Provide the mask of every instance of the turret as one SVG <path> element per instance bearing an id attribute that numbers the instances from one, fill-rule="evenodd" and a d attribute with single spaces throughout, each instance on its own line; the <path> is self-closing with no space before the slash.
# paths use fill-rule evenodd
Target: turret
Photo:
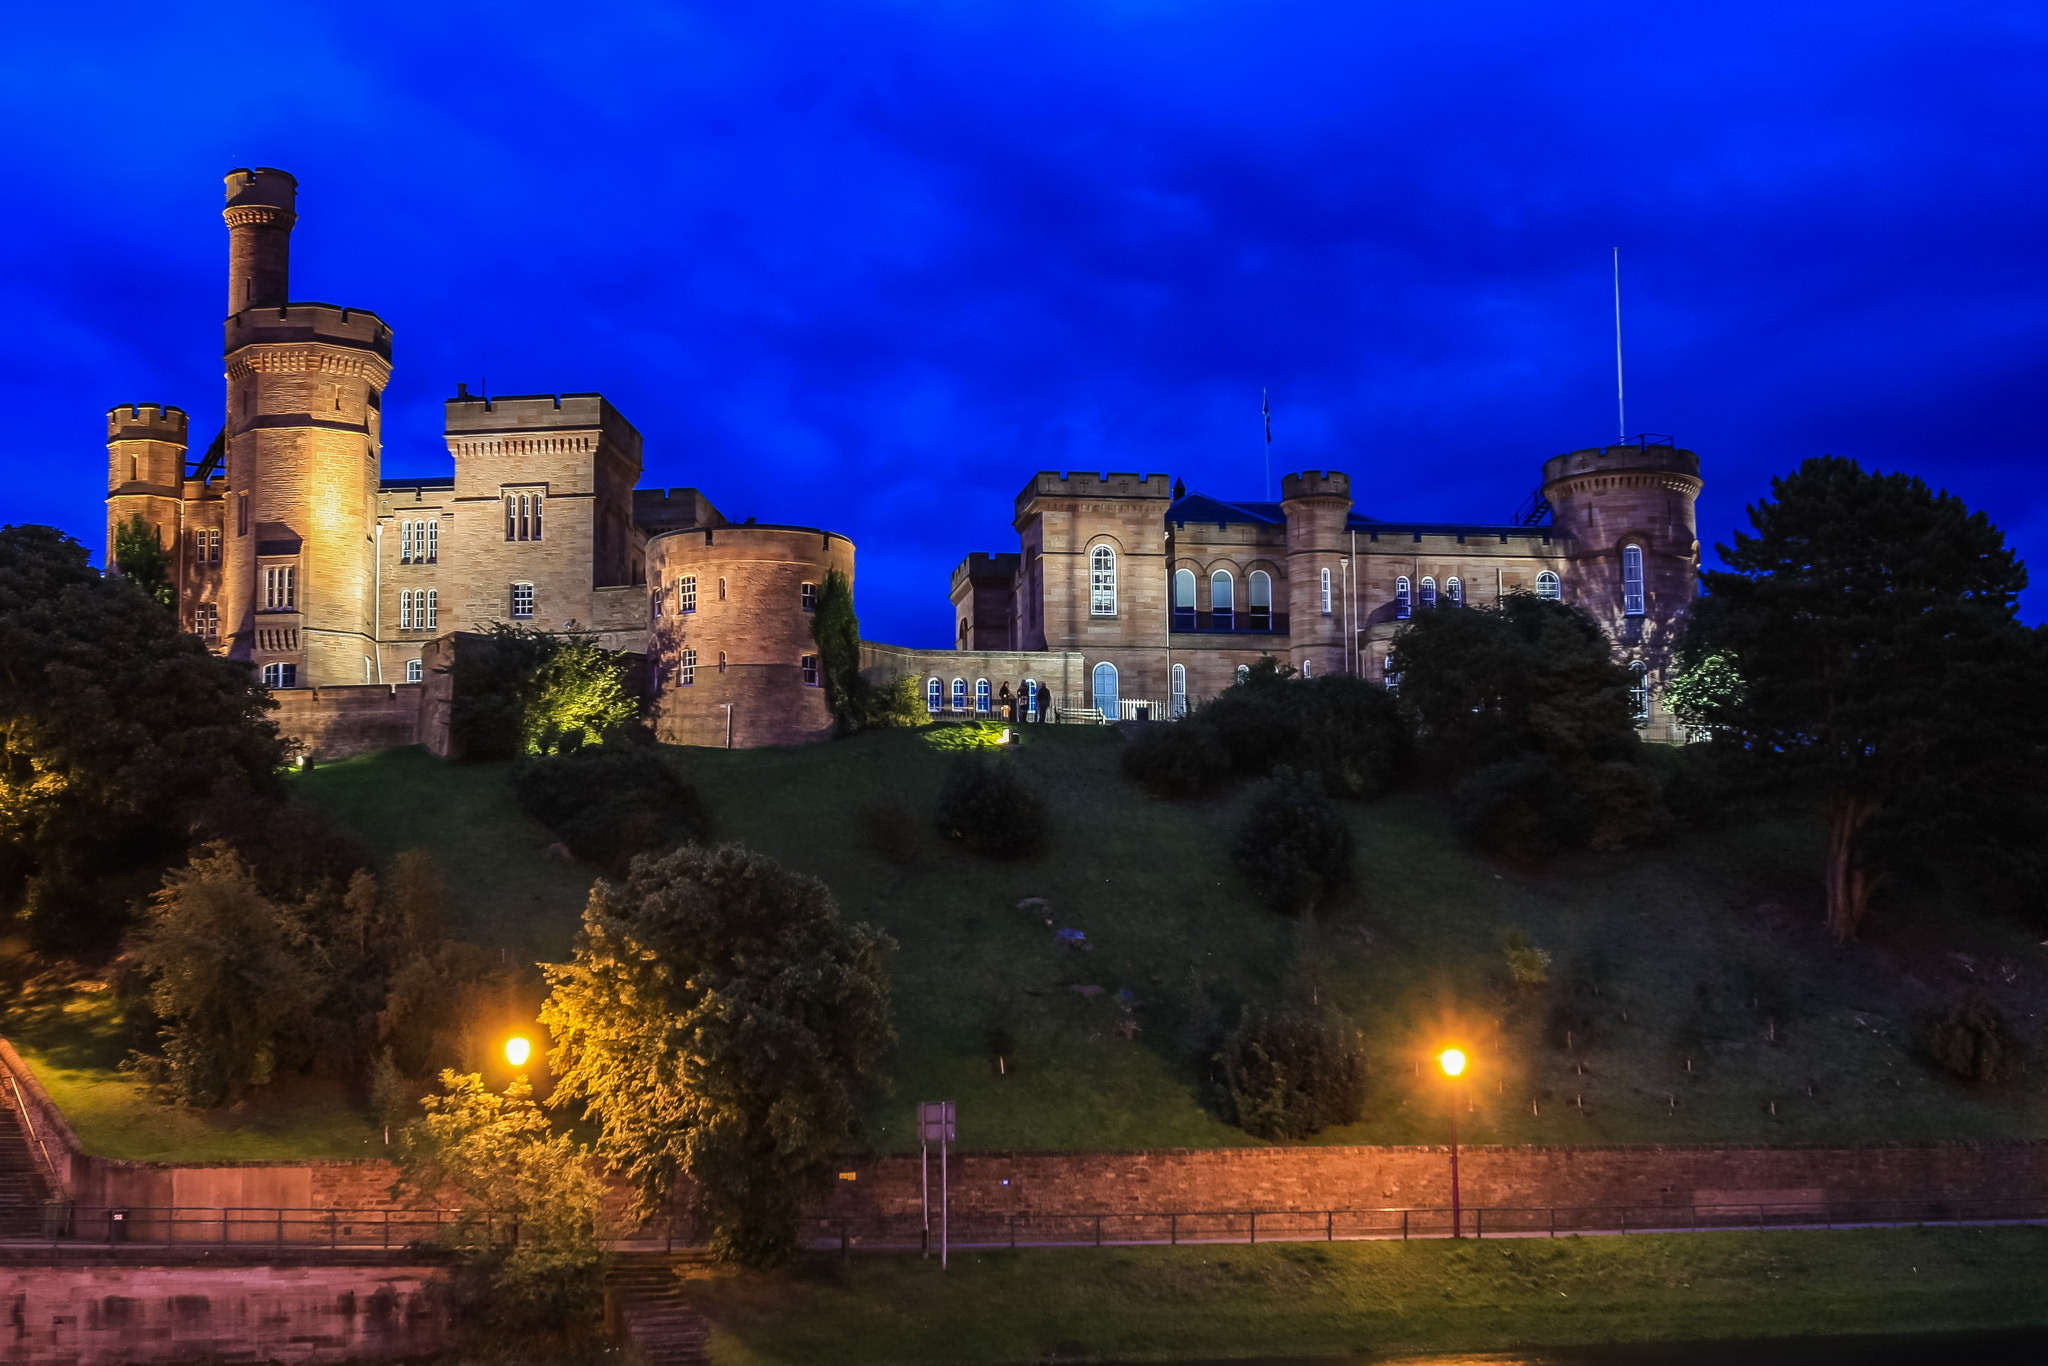
<path id="1" fill-rule="evenodd" d="M 1340 672 L 1347 667 L 1344 559 L 1349 553 L 1344 531 L 1353 503 L 1349 476 L 1341 471 L 1308 471 L 1282 475 L 1282 507 L 1287 523 L 1288 587 L 1292 667 L 1316 674 Z"/>
<path id="2" fill-rule="evenodd" d="M 186 413 L 176 407 L 154 404 L 124 404 L 110 409 L 107 415 L 108 482 L 106 560 L 113 564 L 116 529 L 138 514 L 153 527 L 166 549 L 178 546 L 180 499 L 188 439 Z"/>
<path id="3" fill-rule="evenodd" d="M 238 168 L 225 176 L 226 204 L 223 215 L 231 234 L 228 314 L 252 308 L 281 307 L 289 301 L 289 258 L 290 234 L 295 222 L 296 179 L 288 173 L 274 168 Z"/>

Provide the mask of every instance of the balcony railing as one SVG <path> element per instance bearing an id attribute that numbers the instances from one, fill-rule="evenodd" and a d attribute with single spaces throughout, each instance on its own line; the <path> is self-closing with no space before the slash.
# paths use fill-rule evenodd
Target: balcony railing
<path id="1" fill-rule="evenodd" d="M 1221 611 L 1199 611 L 1177 607 L 1172 613 L 1171 628 L 1174 632 L 1284 634 L 1289 632 L 1289 615 L 1261 608 L 1239 612 L 1226 609 Z"/>

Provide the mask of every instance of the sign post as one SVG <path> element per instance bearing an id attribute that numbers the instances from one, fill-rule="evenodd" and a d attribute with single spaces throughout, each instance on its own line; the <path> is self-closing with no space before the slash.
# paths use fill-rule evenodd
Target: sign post
<path id="1" fill-rule="evenodd" d="M 949 1196 L 947 1177 L 948 1144 L 956 1138 L 955 1102 L 923 1102 L 918 1105 L 918 1125 L 920 1134 L 923 1168 L 925 1243 L 928 1257 L 930 1216 L 929 1203 L 928 1156 L 929 1144 L 936 1139 L 941 1147 L 941 1210 L 940 1233 L 942 1270 L 946 1268 L 948 1260 Z"/>

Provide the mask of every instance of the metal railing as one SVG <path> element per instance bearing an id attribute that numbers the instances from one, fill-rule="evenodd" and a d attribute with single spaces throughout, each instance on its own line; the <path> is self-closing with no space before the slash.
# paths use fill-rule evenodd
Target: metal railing
<path id="1" fill-rule="evenodd" d="M 1261 609 L 1205 611 L 1175 607 L 1172 611 L 1171 631 L 1186 633 L 1246 633 L 1287 634 L 1290 629 L 1290 613 Z"/>
<path id="2" fill-rule="evenodd" d="M 54 1190 L 62 1186 L 62 1177 L 37 1130 L 16 1078 L 11 1069 L 0 1067 L 0 1071 L 4 1071 L 26 1131 L 40 1155 Z"/>

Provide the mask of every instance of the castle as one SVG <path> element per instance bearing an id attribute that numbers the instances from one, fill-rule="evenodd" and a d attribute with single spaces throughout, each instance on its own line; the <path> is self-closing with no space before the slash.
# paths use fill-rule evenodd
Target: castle
<path id="1" fill-rule="evenodd" d="M 393 332 L 374 312 L 290 298 L 289 252 L 298 184 L 283 170 L 241 168 L 226 176 L 229 288 L 223 359 L 227 388 L 222 431 L 193 459 L 185 410 L 162 404 L 118 405 L 107 414 L 109 565 L 118 530 L 139 517 L 170 553 L 180 621 L 216 649 L 253 665 L 281 703 L 285 728 L 324 753 L 421 740 L 446 753 L 446 668 L 455 635 L 503 623 L 584 635 L 644 657 L 656 734 L 673 743 L 743 746 L 817 739 L 831 733 L 809 623 L 827 574 L 854 575 L 853 543 L 826 529 L 729 523 L 698 489 L 640 489 L 642 436 L 599 394 L 451 396 L 444 409 L 452 476 L 386 478 L 381 470 L 382 399 L 393 369 Z M 1188 492 L 1161 475 L 1038 472 L 1015 499 L 1016 552 L 968 555 L 951 577 L 954 649 L 932 651 L 863 643 L 863 667 L 876 677 L 916 676 L 934 715 L 1166 717 L 1223 688 L 1265 654 L 1309 675 L 1347 671 L 1386 681 L 1387 644 L 1412 613 L 1483 605 L 1518 590 L 1575 602 L 1599 620 L 1639 676 L 1638 709 L 1650 733 L 1670 733 L 1654 689 L 1696 589 L 1698 458 L 1660 438 L 1554 457 L 1524 512 L 1505 522 L 1442 525 L 1377 521 L 1354 512 L 1350 478 L 1335 471 L 1285 475 L 1280 502 L 1227 502 Z"/>

